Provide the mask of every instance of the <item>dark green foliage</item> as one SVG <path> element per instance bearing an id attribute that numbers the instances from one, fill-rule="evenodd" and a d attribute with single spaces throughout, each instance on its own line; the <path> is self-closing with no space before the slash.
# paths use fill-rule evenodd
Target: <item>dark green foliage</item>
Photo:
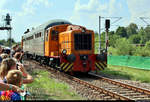
<path id="1" fill-rule="evenodd" d="M 116 35 L 119 35 L 121 37 L 127 37 L 127 32 L 125 28 L 126 27 L 118 27 L 118 29 L 116 31 Z"/>
<path id="2" fill-rule="evenodd" d="M 132 35 L 131 35 L 129 39 L 130 43 L 133 44 L 140 44 L 141 38 L 141 36 L 136 34 Z"/>
<path id="3" fill-rule="evenodd" d="M 136 24 L 133 23 L 129 24 L 129 25 L 126 29 L 128 37 L 129 37 L 134 34 L 137 34 L 138 30 L 138 28 Z"/>
<path id="4" fill-rule="evenodd" d="M 133 47 L 131 44 L 130 44 L 128 39 L 124 38 L 119 38 L 121 39 L 117 39 L 115 44 L 115 48 L 118 50 L 116 51 L 118 55 L 132 55 L 133 53 L 133 49 L 132 51 Z"/>

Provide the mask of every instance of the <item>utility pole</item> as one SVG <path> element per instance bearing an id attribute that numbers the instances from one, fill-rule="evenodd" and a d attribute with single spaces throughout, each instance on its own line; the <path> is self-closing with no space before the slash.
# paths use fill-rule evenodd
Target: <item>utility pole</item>
<path id="1" fill-rule="evenodd" d="M 101 16 L 99 16 L 99 54 L 101 54 Z"/>

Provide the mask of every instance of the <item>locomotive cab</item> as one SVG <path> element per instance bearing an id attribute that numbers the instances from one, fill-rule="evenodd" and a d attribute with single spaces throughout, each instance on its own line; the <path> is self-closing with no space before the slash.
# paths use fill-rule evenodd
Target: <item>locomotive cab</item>
<path id="1" fill-rule="evenodd" d="M 60 58 L 60 62 L 62 62 L 62 64 L 60 65 L 63 71 L 68 72 L 68 71 L 81 72 L 88 72 L 92 70 L 95 70 L 95 63 L 96 57 L 94 53 L 94 32 L 90 30 L 86 30 L 86 28 L 80 26 L 72 25 L 72 29 L 69 25 L 66 32 L 61 32 L 59 35 L 59 53 L 63 54 L 62 55 Z M 65 49 L 66 50 L 66 54 L 65 55 L 62 53 Z"/>

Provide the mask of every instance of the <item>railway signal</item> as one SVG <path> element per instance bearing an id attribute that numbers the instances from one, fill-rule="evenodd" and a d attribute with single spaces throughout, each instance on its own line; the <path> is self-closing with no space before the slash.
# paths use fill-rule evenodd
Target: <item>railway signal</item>
<path id="1" fill-rule="evenodd" d="M 9 43 L 9 47 L 11 47 L 11 28 L 12 30 L 11 23 L 12 19 L 9 14 L 8 12 L 3 20 L 5 21 L 5 25 L 0 27 L 0 30 L 7 30 L 9 32 L 7 32 L 9 36 L 10 42 Z"/>
<path id="2" fill-rule="evenodd" d="M 106 19 L 105 22 L 106 33 L 105 37 L 105 41 L 106 47 L 105 45 L 106 49 L 106 53 L 107 51 L 108 47 L 107 49 L 108 45 L 108 34 L 110 26 L 110 20 L 108 19 Z"/>

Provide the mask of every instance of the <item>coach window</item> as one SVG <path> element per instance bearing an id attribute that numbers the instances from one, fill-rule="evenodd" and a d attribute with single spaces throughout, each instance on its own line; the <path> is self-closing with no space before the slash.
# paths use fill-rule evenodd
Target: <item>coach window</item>
<path id="1" fill-rule="evenodd" d="M 41 31 L 39 36 L 41 37 Z"/>

